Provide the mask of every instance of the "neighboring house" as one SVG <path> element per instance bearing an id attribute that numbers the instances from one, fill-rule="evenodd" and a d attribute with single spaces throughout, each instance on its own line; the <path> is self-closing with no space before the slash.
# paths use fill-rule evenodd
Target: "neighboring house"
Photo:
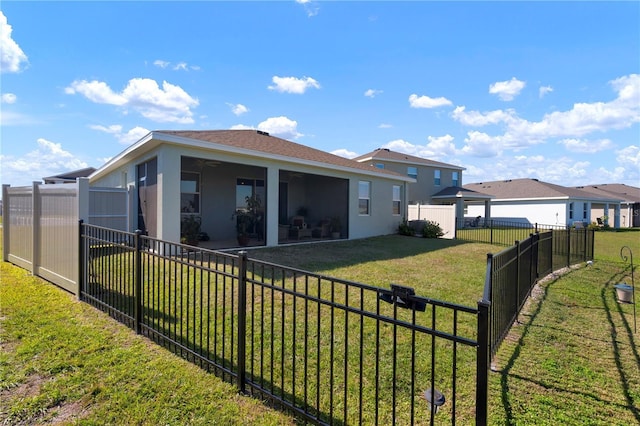
<path id="1" fill-rule="evenodd" d="M 598 185 L 579 186 L 577 188 L 601 197 L 616 197 L 622 200 L 620 211 L 620 227 L 640 227 L 640 188 L 635 187 L 622 184 L 602 184 Z M 610 210 L 607 204 L 597 204 L 593 203 L 591 210 L 592 218 L 605 217 L 610 223 Z"/>
<path id="2" fill-rule="evenodd" d="M 353 160 L 384 170 L 388 170 L 414 178 L 417 182 L 408 184 L 407 193 L 408 204 L 445 205 L 456 205 L 456 218 L 464 218 L 463 210 L 465 202 L 478 201 L 485 203 L 487 216 L 489 212 L 489 195 L 467 190 L 462 187 L 462 177 L 463 167 L 440 162 L 393 151 L 386 148 L 379 148 L 371 152 L 360 156 Z"/>
<path id="3" fill-rule="evenodd" d="M 385 148 L 380 148 L 355 158 L 355 161 L 373 166 L 378 169 L 392 171 L 412 178 L 417 181 L 409 185 L 407 194 L 408 204 L 440 204 L 440 201 L 433 200 L 433 196 L 448 187 L 462 187 L 462 172 L 465 168 L 402 153 L 395 152 Z"/>
<path id="4" fill-rule="evenodd" d="M 92 167 L 82 169 L 68 172 L 62 174 L 54 175 L 56 176 L 43 177 L 44 184 L 51 184 L 72 183 L 76 183 L 76 179 L 82 177 L 88 177 L 97 170 Z"/>
<path id="5" fill-rule="evenodd" d="M 168 241 L 180 241 L 181 219 L 195 215 L 202 220 L 202 230 L 214 241 L 230 241 L 229 246 L 235 246 L 236 224 L 235 212 L 244 210 L 246 197 L 258 196 L 262 202 L 252 230 L 261 245 L 274 246 L 285 237 L 293 217 L 302 215 L 304 220 L 296 219 L 298 225 L 303 222 L 304 229 L 326 226 L 331 218 L 341 223 L 341 238 L 353 239 L 394 233 L 406 212 L 406 185 L 416 180 L 390 171 L 372 168 L 364 164 L 253 130 L 215 130 L 211 131 L 153 131 L 112 159 L 90 176 L 90 186 L 133 188 L 136 194 L 134 201 L 137 220 L 133 226 L 146 231 L 149 235 Z M 295 233 L 297 238 L 312 236 L 310 231 Z"/>
<path id="6" fill-rule="evenodd" d="M 509 180 L 466 184 L 464 188 L 493 196 L 491 203 L 491 218 L 498 220 L 566 226 L 570 226 L 578 222 L 585 224 L 596 222 L 596 218 L 592 216 L 592 205 L 607 205 L 611 212 L 611 216 L 615 215 L 615 223 L 610 224 L 616 228 L 620 226 L 619 222 L 621 198 L 617 196 L 601 196 L 576 188 L 570 188 L 540 181 L 536 179 L 515 179 Z M 467 217 L 474 217 L 483 215 L 484 206 L 476 204 L 469 203 L 467 207 Z"/>

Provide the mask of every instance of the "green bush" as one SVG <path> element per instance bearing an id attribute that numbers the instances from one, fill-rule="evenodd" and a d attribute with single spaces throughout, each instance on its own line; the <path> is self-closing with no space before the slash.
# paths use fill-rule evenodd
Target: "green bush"
<path id="1" fill-rule="evenodd" d="M 423 226 L 422 234 L 424 238 L 438 238 L 443 237 L 444 233 L 442 229 L 438 223 L 431 221 L 427 221 L 424 227 Z"/>
<path id="2" fill-rule="evenodd" d="M 401 235 L 410 236 L 414 236 L 415 234 L 414 229 L 408 224 L 407 220 L 404 220 L 399 224 L 398 229 L 398 233 Z"/>

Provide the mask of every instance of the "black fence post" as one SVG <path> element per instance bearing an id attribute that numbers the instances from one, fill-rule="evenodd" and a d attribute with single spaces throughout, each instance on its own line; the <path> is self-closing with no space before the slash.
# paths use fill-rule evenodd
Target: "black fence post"
<path id="1" fill-rule="evenodd" d="M 493 219 L 491 219 L 490 222 L 490 243 L 493 244 Z"/>
<path id="2" fill-rule="evenodd" d="M 488 373 L 490 366 L 489 335 L 489 328 L 490 324 L 489 319 L 489 315 L 491 303 L 485 299 L 478 301 L 477 350 L 477 370 L 476 393 L 476 426 L 483 426 L 487 424 L 488 412 Z"/>
<path id="3" fill-rule="evenodd" d="M 514 244 L 516 247 L 517 256 L 516 257 L 516 284 L 515 301 L 514 305 L 516 308 L 516 313 L 520 306 L 520 297 L 521 275 L 521 246 L 520 241 L 516 240 Z"/>
<path id="4" fill-rule="evenodd" d="M 135 249 L 135 256 L 134 269 L 135 273 L 134 292 L 134 326 L 137 334 L 141 334 L 142 310 L 142 251 L 141 236 L 143 231 L 139 230 L 136 230 L 134 239 Z"/>
<path id="5" fill-rule="evenodd" d="M 240 251 L 238 259 L 238 328 L 237 351 L 238 361 L 237 384 L 238 388 L 241 393 L 246 393 L 245 382 L 246 384 L 246 310 L 247 300 L 246 289 L 247 279 L 246 275 L 247 267 L 247 251 Z"/>
<path id="6" fill-rule="evenodd" d="M 81 218 L 79 221 L 79 231 L 78 262 L 78 273 L 77 294 L 76 296 L 78 300 L 81 300 L 82 293 L 85 289 L 85 262 L 84 237 L 84 228 L 83 224 L 84 222 Z"/>

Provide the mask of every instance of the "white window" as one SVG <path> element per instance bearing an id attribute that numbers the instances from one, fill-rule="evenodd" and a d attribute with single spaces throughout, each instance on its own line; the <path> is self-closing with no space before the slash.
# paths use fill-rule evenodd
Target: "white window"
<path id="1" fill-rule="evenodd" d="M 199 190 L 200 177 L 199 173 L 191 172 L 181 172 L 181 181 L 180 185 L 181 191 L 181 213 L 191 214 L 195 213 L 200 214 L 200 188 Z"/>
<path id="2" fill-rule="evenodd" d="M 408 167 L 407 170 L 407 175 L 417 180 L 418 172 L 416 167 Z"/>
<path id="3" fill-rule="evenodd" d="M 436 186 L 440 186 L 441 182 L 441 171 L 439 170 L 434 170 L 434 185 Z"/>
<path id="4" fill-rule="evenodd" d="M 583 219 L 587 219 L 588 211 L 588 204 L 589 203 L 585 202 L 583 204 Z"/>
<path id="5" fill-rule="evenodd" d="M 393 185 L 392 190 L 392 214 L 395 215 L 400 215 L 401 203 L 401 187 L 398 185 Z"/>
<path id="6" fill-rule="evenodd" d="M 455 187 L 459 186 L 459 174 L 457 171 L 453 171 L 455 172 L 452 172 L 452 186 L 456 186 Z"/>
<path id="7" fill-rule="evenodd" d="M 359 215 L 370 215 L 370 205 L 371 183 L 368 181 L 359 181 Z"/>
<path id="8" fill-rule="evenodd" d="M 569 219 L 573 219 L 574 215 L 574 204 L 572 201 L 569 205 Z"/>

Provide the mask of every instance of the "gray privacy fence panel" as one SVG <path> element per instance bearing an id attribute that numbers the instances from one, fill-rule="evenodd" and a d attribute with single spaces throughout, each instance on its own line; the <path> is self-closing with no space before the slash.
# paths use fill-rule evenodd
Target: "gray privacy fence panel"
<path id="1" fill-rule="evenodd" d="M 79 261 L 78 257 L 79 243 L 79 220 L 92 223 L 105 225 L 120 230 L 127 230 L 131 221 L 129 212 L 131 191 L 119 188 L 90 188 L 88 179 L 80 178 L 73 184 L 40 184 L 36 182 L 30 187 L 12 187 L 3 184 L 3 259 L 23 268 L 77 295 L 79 283 Z"/>
<path id="2" fill-rule="evenodd" d="M 32 187 L 3 187 L 3 202 L 4 254 L 5 260 L 29 270 L 32 270 L 33 246 L 33 208 Z"/>
<path id="3" fill-rule="evenodd" d="M 35 203 L 38 208 L 39 218 L 37 225 L 37 245 L 34 274 L 54 283 L 73 293 L 77 293 L 78 250 L 79 232 L 78 228 L 79 214 L 78 201 L 79 193 L 77 184 L 66 184 L 62 185 L 36 185 Z"/>
<path id="4" fill-rule="evenodd" d="M 130 231 L 129 227 L 130 223 L 129 221 L 130 197 L 130 191 L 124 188 L 109 188 L 91 187 L 89 190 L 89 212 L 88 223 L 94 225 L 122 231 Z"/>

